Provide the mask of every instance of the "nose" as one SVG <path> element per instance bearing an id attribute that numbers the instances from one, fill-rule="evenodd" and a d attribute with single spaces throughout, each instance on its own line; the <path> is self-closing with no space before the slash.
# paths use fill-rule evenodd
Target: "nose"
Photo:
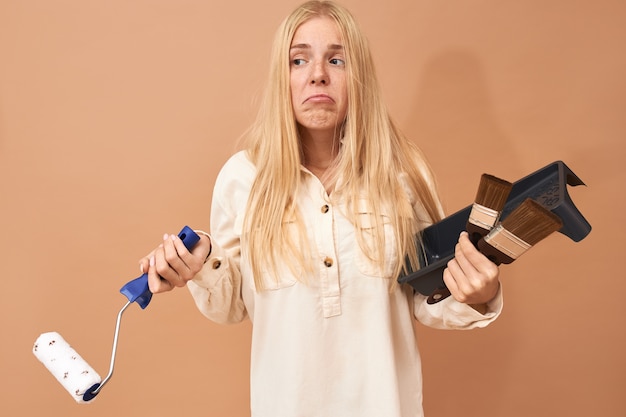
<path id="1" fill-rule="evenodd" d="M 325 85 L 329 83 L 329 79 L 327 71 L 325 66 L 322 62 L 313 66 L 311 75 L 310 84 L 315 85 Z"/>

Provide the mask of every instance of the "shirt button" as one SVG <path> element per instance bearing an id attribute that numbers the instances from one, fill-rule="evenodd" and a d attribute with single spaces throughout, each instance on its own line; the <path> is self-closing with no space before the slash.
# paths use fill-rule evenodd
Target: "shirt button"
<path id="1" fill-rule="evenodd" d="M 321 207 L 321 212 L 325 214 L 326 213 L 329 211 L 329 206 L 326 204 Z"/>
<path id="2" fill-rule="evenodd" d="M 326 257 L 323 262 L 326 267 L 332 267 L 333 263 L 333 262 L 332 258 L 328 257 Z"/>

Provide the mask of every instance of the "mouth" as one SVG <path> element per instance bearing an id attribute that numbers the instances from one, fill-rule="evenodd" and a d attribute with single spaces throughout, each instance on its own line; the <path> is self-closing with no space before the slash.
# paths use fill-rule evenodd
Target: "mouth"
<path id="1" fill-rule="evenodd" d="M 329 95 L 325 94 L 317 94 L 310 96 L 305 99 L 304 103 L 308 102 L 319 103 L 334 103 L 334 101 Z"/>

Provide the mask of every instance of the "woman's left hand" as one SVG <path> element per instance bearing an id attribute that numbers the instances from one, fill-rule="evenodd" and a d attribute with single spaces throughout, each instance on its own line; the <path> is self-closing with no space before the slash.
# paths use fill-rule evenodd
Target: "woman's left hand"
<path id="1" fill-rule="evenodd" d="M 445 283 L 451 294 L 457 301 L 475 306 L 483 305 L 492 300 L 497 294 L 499 287 L 499 267 L 478 251 L 469 239 L 467 232 L 462 232 L 455 248 L 455 257 L 447 263 L 447 267 L 443 273 L 443 278 Z"/>

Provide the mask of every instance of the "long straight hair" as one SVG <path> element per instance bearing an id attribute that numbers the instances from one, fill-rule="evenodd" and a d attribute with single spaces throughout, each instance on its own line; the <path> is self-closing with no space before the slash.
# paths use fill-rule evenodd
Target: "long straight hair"
<path id="1" fill-rule="evenodd" d="M 294 10 L 279 26 L 273 45 L 270 63 L 269 78 L 256 121 L 245 136 L 248 153 L 258 172 L 251 189 L 243 230 L 242 249 L 248 253 L 257 290 L 264 289 L 262 271 L 278 271 L 278 266 L 288 262 L 291 270 L 311 271 L 313 267 L 303 222 L 299 217 L 296 198 L 299 191 L 303 153 L 291 100 L 289 51 L 294 34 L 300 25 L 313 18 L 323 16 L 332 18 L 340 31 L 346 56 L 346 74 L 348 98 L 348 113 L 343 125 L 341 146 L 337 158 L 332 164 L 333 198 L 341 198 L 346 204 L 347 216 L 356 227 L 358 244 L 367 257 L 382 268 L 386 245 L 384 233 L 371 233 L 383 230 L 382 213 L 389 218 L 397 244 L 399 260 L 408 259 L 412 271 L 419 268 L 418 254 L 422 244 L 417 238 L 420 225 L 440 220 L 441 212 L 432 174 L 420 150 L 403 135 L 390 117 L 382 100 L 370 49 L 355 20 L 348 10 L 330 1 L 309 1 Z M 366 198 L 371 219 L 364 220 L 359 202 Z M 398 261 L 393 276 L 399 275 L 407 264 Z M 295 223 L 299 232 L 294 235 L 287 226 Z M 363 221 L 375 227 L 363 232 Z M 369 241 L 374 238 L 374 244 L 366 244 L 365 232 Z"/>

